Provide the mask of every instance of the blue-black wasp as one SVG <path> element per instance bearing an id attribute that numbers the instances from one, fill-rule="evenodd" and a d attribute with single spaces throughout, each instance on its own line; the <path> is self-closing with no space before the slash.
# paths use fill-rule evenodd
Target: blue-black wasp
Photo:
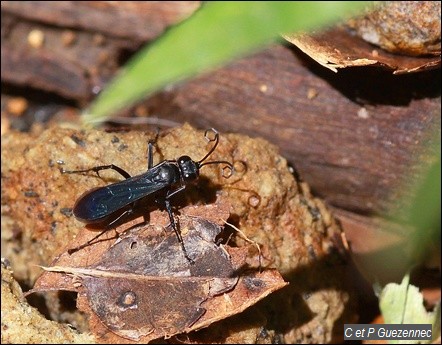
<path id="1" fill-rule="evenodd" d="M 166 209 L 173 229 L 183 249 L 184 254 L 188 260 L 192 262 L 186 251 L 182 237 L 174 218 L 170 201 L 171 197 L 184 190 L 188 185 L 197 181 L 199 177 L 199 171 L 203 166 L 211 164 L 224 164 L 232 173 L 233 165 L 229 162 L 222 160 L 204 162 L 213 153 L 219 142 L 219 134 L 214 128 L 205 131 L 205 137 L 210 141 L 215 141 L 214 145 L 202 159 L 195 161 L 188 156 L 184 155 L 175 160 L 164 160 L 153 167 L 153 148 L 154 142 L 148 141 L 148 170 L 140 175 L 132 176 L 123 169 L 113 164 L 99 166 L 82 170 L 61 170 L 62 173 L 83 173 L 93 171 L 99 175 L 99 171 L 111 169 L 122 175 L 126 179 L 106 186 L 95 188 L 80 196 L 73 207 L 73 214 L 80 221 L 87 224 L 93 224 L 109 222 L 106 229 L 85 244 L 89 244 L 99 237 L 121 218 L 133 212 L 133 204 L 148 196 L 153 197 L 158 204 Z M 208 139 L 208 131 L 213 131 L 215 138 Z M 84 245 L 69 251 L 72 252 L 84 247 Z"/>

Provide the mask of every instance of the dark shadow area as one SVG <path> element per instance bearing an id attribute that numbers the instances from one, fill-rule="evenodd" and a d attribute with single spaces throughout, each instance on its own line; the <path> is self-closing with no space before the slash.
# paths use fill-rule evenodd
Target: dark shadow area
<path id="1" fill-rule="evenodd" d="M 62 290 L 57 292 L 60 300 L 60 311 L 63 312 L 67 311 L 69 312 L 73 312 L 77 310 L 76 304 L 77 294 L 76 292 L 68 291 L 64 291 Z"/>
<path id="2" fill-rule="evenodd" d="M 46 319 L 51 320 L 52 320 L 52 318 L 50 314 L 50 312 L 47 306 L 47 302 L 43 292 L 36 292 L 38 293 L 33 293 L 27 296 L 26 299 L 29 305 L 37 309 Z M 24 292 L 30 290 L 29 286 L 24 286 L 20 284 Z"/>
<path id="3" fill-rule="evenodd" d="M 296 59 L 301 60 L 305 66 L 314 74 L 327 82 L 347 98 L 360 105 L 368 104 L 377 105 L 407 106 L 413 99 L 436 98 L 441 96 L 441 79 L 440 68 L 421 72 L 395 75 L 389 70 L 374 66 L 351 67 L 340 69 L 336 73 L 324 67 L 304 53 L 298 48 L 289 44 L 284 45 L 291 50 Z"/>

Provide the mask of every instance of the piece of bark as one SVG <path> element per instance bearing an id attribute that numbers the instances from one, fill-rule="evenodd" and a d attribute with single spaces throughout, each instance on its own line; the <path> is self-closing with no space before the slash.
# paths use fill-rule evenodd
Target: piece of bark
<path id="1" fill-rule="evenodd" d="M 354 321 L 354 300 L 350 282 L 346 278 L 349 266 L 347 254 L 341 240 L 341 231 L 321 201 L 312 197 L 308 189 L 297 183 L 275 146 L 263 140 L 221 132 L 219 145 L 210 158 L 214 160 L 221 159 L 234 162 L 237 172 L 227 179 L 223 177 L 219 165 L 202 166 L 200 180 L 196 187 L 188 189 L 174 202 L 179 209 L 189 203 L 211 204 L 217 200 L 226 200 L 232 204 L 230 222 L 234 224 L 250 239 L 260 244 L 264 267 L 276 268 L 291 285 L 271 295 L 256 306 L 256 313 L 265 317 L 257 329 L 256 319 L 250 319 L 252 332 L 264 326 L 273 339 L 280 338 L 287 342 L 304 341 L 311 338 L 318 342 L 327 342 L 342 336 L 342 322 Z M 120 178 L 111 172 L 100 172 L 101 178 L 94 175 L 60 174 L 60 167 L 70 170 L 112 163 L 127 169 L 132 175 L 146 171 L 146 149 L 148 140 L 155 137 L 155 133 L 129 132 L 106 133 L 102 131 L 65 129 L 54 127 L 37 135 L 9 133 L 2 137 L 2 167 L 3 179 L 2 212 L 9 225 L 5 234 L 11 233 L 6 242 L 7 253 L 16 264 L 16 275 L 31 286 L 39 272 L 37 267 L 29 266 L 29 262 L 46 266 L 55 255 L 59 254 L 82 226 L 69 212 L 77 198 L 86 190 L 116 181 Z M 203 134 L 188 126 L 183 126 L 160 134 L 154 157 L 154 163 L 186 154 L 195 159 L 203 158 L 209 148 Z M 231 238 L 239 246 L 249 245 L 240 237 L 235 235 Z M 242 341 L 226 332 L 223 337 Z M 243 329 L 248 327 L 248 321 L 244 319 Z M 18 245 L 22 246 L 20 251 L 12 250 Z M 322 331 L 317 334 L 318 326 Z"/>
<path id="2" fill-rule="evenodd" d="M 2 63 L 2 82 L 26 88 L 30 87 L 59 95 L 67 99 L 82 102 L 90 101 L 117 71 L 123 61 L 146 41 L 154 39 L 168 27 L 189 15 L 199 6 L 198 2 L 155 3 L 125 2 L 87 2 L 81 3 L 68 1 L 59 3 L 27 1 L 23 2 L 2 2 Z M 42 43 L 38 46 L 31 45 L 28 40 L 30 33 L 37 31 L 42 35 Z"/>
<path id="3" fill-rule="evenodd" d="M 134 49 L 138 46 L 133 42 L 120 39 L 108 39 L 94 32 L 73 31 L 66 27 L 59 28 L 21 20 L 14 16 L 2 14 L 2 57 L 1 66 L 3 83 L 26 88 L 32 88 L 55 94 L 71 100 L 83 102 L 91 99 L 115 73 L 119 66 L 119 59 L 123 51 L 127 49 Z M 39 32 L 43 40 L 40 46 L 33 46 L 28 40 L 32 32 Z M 67 35 L 71 36 L 70 43 L 65 40 Z"/>
<path id="4" fill-rule="evenodd" d="M 309 183 L 314 193 L 322 197 L 331 205 L 364 215 L 377 214 L 385 216 L 396 205 L 396 201 L 406 189 L 400 187 L 419 176 L 421 165 L 415 163 L 421 161 L 426 164 L 434 159 L 431 143 L 437 142 L 438 138 L 430 136 L 434 129 L 440 127 L 440 70 L 397 76 L 383 70 L 369 67 L 346 69 L 336 74 L 325 70 L 315 62 L 307 58 L 295 48 L 274 45 L 263 51 L 235 62 L 226 67 L 179 85 L 148 100 L 145 106 L 156 116 L 180 122 L 187 121 L 199 127 L 213 126 L 223 131 L 241 132 L 265 138 L 279 147 L 282 153 L 295 168 L 302 179 Z"/>
<path id="5" fill-rule="evenodd" d="M 184 19 L 195 11 L 200 5 L 199 1 L 140 2 L 134 1 L 116 1 L 112 2 L 100 1 L 77 2 L 73 1 L 54 2 L 48 1 L 24 1 L 20 2 L 10 1 L 3 1 L 1 5 L 2 11 L 36 22 L 44 23 L 48 25 L 100 33 L 108 36 L 142 42 L 153 39 L 161 34 L 167 27 Z"/>

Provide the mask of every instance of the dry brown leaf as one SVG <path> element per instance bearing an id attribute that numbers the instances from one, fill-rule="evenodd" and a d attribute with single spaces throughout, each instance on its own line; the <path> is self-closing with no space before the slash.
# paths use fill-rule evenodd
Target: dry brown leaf
<path id="1" fill-rule="evenodd" d="M 360 66 L 378 66 L 390 70 L 395 74 L 411 73 L 439 67 L 441 62 L 440 56 L 419 57 L 399 55 L 387 52 L 366 42 L 362 39 L 354 35 L 343 26 L 339 26 L 320 33 L 310 35 L 306 34 L 283 35 L 286 40 L 293 44 L 320 64 L 329 69 L 335 72 L 341 68 Z"/>
<path id="2" fill-rule="evenodd" d="M 336 72 L 338 68 L 373 65 L 391 70 L 396 74 L 415 72 L 433 68 L 440 66 L 441 38 L 440 32 L 441 28 L 440 18 L 441 14 L 441 2 L 423 1 L 387 1 L 385 2 L 377 2 L 366 10 L 365 14 L 348 20 L 346 24 L 339 25 L 323 32 L 311 34 L 298 34 L 282 36 L 287 40 L 295 45 L 305 53 L 322 65 Z"/>
<path id="3" fill-rule="evenodd" d="M 241 268 L 246 265 L 247 247 L 229 250 L 215 243 L 222 230 L 221 222 L 228 217 L 228 204 L 203 207 L 189 207 L 189 215 L 179 217 L 179 223 L 187 253 L 194 261 L 193 265 L 188 261 L 173 231 L 166 231 L 167 216 L 160 212 L 153 212 L 149 224 L 135 225 L 138 219 L 117 229 L 120 235 L 110 231 L 95 241 L 70 255 L 65 251 L 37 281 L 32 292 L 59 289 L 71 290 L 79 293 L 77 303 L 80 310 L 90 314 L 90 329 L 101 342 L 119 342 L 134 341 L 145 342 L 162 337 L 168 338 L 177 334 L 200 329 L 244 310 L 272 292 L 286 285 L 277 270 L 269 270 L 262 273 L 244 273 Z M 85 229 L 68 248 L 74 248 L 95 236 L 93 232 Z M 200 217 L 205 215 L 215 221 Z"/>

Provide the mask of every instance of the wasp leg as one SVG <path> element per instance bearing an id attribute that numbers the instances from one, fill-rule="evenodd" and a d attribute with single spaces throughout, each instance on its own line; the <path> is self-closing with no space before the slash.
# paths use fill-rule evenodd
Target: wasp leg
<path id="1" fill-rule="evenodd" d="M 82 173 L 92 171 L 96 172 L 100 178 L 99 171 L 103 170 L 107 170 L 109 169 L 113 170 L 117 172 L 127 179 L 131 177 L 132 176 L 123 169 L 113 164 L 109 165 L 97 166 L 92 168 L 81 170 L 72 170 L 72 171 L 61 169 L 61 173 L 65 173 L 69 174 L 76 173 Z"/>
<path id="2" fill-rule="evenodd" d="M 152 168 L 153 164 L 153 150 L 154 142 L 150 141 L 148 143 L 148 151 L 147 155 L 148 161 L 148 170 L 150 170 Z"/>
<path id="3" fill-rule="evenodd" d="M 159 129 L 158 129 L 155 137 L 153 140 L 149 140 L 148 143 L 148 150 L 147 154 L 148 162 L 148 170 L 150 170 L 153 166 L 153 148 L 157 141 L 159 136 Z"/>
<path id="4" fill-rule="evenodd" d="M 71 254 L 88 246 L 89 245 L 93 244 L 95 240 L 97 243 L 100 241 L 96 241 L 99 237 L 100 237 L 106 232 L 110 230 L 114 225 L 115 224 L 123 218 L 130 216 L 133 212 L 133 208 L 126 210 L 110 223 L 107 225 L 105 229 L 101 231 L 95 236 L 94 237 L 83 244 L 74 248 L 68 250 L 68 254 L 72 255 Z M 119 236 L 118 233 L 117 236 Z"/>
<path id="5" fill-rule="evenodd" d="M 165 199 L 164 202 L 165 207 L 168 213 L 170 221 L 170 225 L 171 225 L 177 237 L 179 242 L 181 245 L 184 255 L 186 258 L 190 263 L 190 264 L 194 264 L 194 261 L 189 257 L 185 247 L 183 239 L 180 231 L 178 228 L 173 215 L 172 210 L 169 199 Z"/>

